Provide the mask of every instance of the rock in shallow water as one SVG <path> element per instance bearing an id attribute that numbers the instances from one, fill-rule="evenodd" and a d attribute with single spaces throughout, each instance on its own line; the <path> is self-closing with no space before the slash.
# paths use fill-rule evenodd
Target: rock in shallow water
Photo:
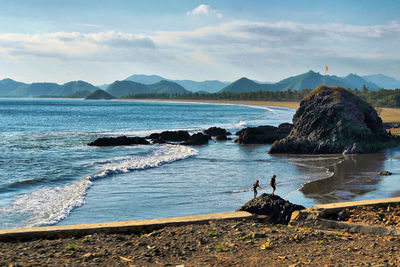
<path id="1" fill-rule="evenodd" d="M 208 128 L 209 129 L 203 131 L 204 133 L 205 134 L 211 136 L 228 135 L 232 134 L 231 133 L 226 131 L 225 129 L 218 127 L 212 127 Z"/>
<path id="2" fill-rule="evenodd" d="M 109 137 L 99 138 L 92 142 L 87 145 L 92 146 L 121 146 L 137 144 L 141 144 L 145 145 L 149 144 L 149 142 L 143 138 L 139 137 L 134 137 L 120 136 L 118 137 Z"/>
<path id="3" fill-rule="evenodd" d="M 146 137 L 146 139 L 150 139 L 157 143 L 159 143 L 163 141 L 169 141 L 178 142 L 187 140 L 190 136 L 188 132 L 186 131 L 178 130 L 180 131 L 166 131 L 159 133 L 154 133 Z"/>
<path id="4" fill-rule="evenodd" d="M 290 203 L 290 202 L 285 200 L 278 196 L 264 193 L 258 197 L 249 201 L 245 205 L 238 209 L 238 211 L 246 211 L 254 214 L 261 215 L 266 215 L 275 223 L 284 224 L 288 224 L 290 220 L 293 211 L 298 210 L 305 209 L 305 207 L 300 205 Z"/>
<path id="5" fill-rule="evenodd" d="M 191 136 L 185 141 L 180 144 L 185 145 L 201 145 L 208 144 L 208 142 L 211 138 L 210 136 L 202 134 L 203 133 L 196 133 Z"/>
<path id="6" fill-rule="evenodd" d="M 238 139 L 235 140 L 236 143 L 243 144 L 271 144 L 275 141 L 285 137 L 289 134 L 293 126 L 292 124 L 288 123 L 284 123 L 276 127 L 268 125 L 253 127 L 247 127 L 235 133 L 238 135 Z"/>

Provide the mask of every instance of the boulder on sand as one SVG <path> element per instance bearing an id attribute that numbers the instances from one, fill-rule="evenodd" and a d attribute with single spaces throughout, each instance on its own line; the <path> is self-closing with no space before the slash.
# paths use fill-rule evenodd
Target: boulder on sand
<path id="1" fill-rule="evenodd" d="M 149 144 L 149 142 L 143 138 L 139 137 L 134 137 L 120 136 L 118 137 L 107 137 L 99 138 L 92 142 L 87 145 L 92 146 L 121 146 L 137 144 L 141 144 L 145 145 Z"/>
<path id="2" fill-rule="evenodd" d="M 167 141 L 179 142 L 187 140 L 190 136 L 190 135 L 187 131 L 183 131 L 181 130 L 179 131 L 164 131 L 160 133 L 154 133 L 146 137 L 146 139 L 150 139 L 154 141 L 157 141 L 157 143 L 160 143 L 160 140 Z"/>
<path id="3" fill-rule="evenodd" d="M 262 215 L 267 215 L 271 221 L 275 223 L 284 224 L 288 224 L 290 220 L 293 211 L 298 210 L 305 209 L 305 207 L 300 205 L 293 204 L 287 201 L 276 195 L 273 195 L 264 193 L 258 197 L 247 202 L 245 205 L 238 209 L 238 211 L 246 211 L 253 214 Z"/>
<path id="4" fill-rule="evenodd" d="M 185 145 L 202 145 L 207 144 L 211 137 L 207 135 L 203 135 L 205 134 L 199 132 L 199 133 L 194 134 L 187 139 L 187 140 L 180 144 Z"/>
<path id="5" fill-rule="evenodd" d="M 293 118 L 294 127 L 286 138 L 274 142 L 268 153 L 296 153 L 300 154 L 325 153 L 363 153 L 374 152 L 378 150 L 399 144 L 400 142 L 386 133 L 382 125 L 382 121 L 373 107 L 350 91 L 339 87 L 330 87 L 321 85 L 312 91 L 301 101 L 300 106 Z"/>
<path id="6" fill-rule="evenodd" d="M 209 129 L 203 131 L 206 135 L 213 136 L 226 135 L 230 135 L 231 133 L 226 131 L 225 129 L 218 127 L 212 127 L 208 128 Z"/>

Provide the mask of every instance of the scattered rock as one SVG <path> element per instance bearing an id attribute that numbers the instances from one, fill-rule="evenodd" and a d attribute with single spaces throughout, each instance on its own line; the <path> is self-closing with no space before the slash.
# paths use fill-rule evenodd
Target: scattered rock
<path id="1" fill-rule="evenodd" d="M 208 128 L 209 129 L 203 131 L 206 135 L 213 136 L 226 135 L 224 136 L 228 135 L 231 135 L 231 133 L 226 131 L 225 129 L 218 127 L 212 127 Z"/>
<path id="2" fill-rule="evenodd" d="M 180 144 L 185 145 L 201 145 L 208 144 L 209 139 L 210 141 L 210 136 L 204 134 L 199 132 L 199 133 L 194 134 L 187 139 L 187 140 Z"/>
<path id="3" fill-rule="evenodd" d="M 223 135 L 217 135 L 215 139 L 217 141 L 223 141 L 230 140 L 227 136 L 222 134 Z"/>
<path id="4" fill-rule="evenodd" d="M 400 144 L 399 140 L 391 137 L 386 133 L 382 125 L 382 121 L 373 107 L 363 100 L 348 90 L 338 87 L 329 87 L 321 85 L 318 88 L 312 91 L 301 101 L 300 106 L 293 118 L 294 126 L 290 133 L 286 138 L 276 141 L 271 147 L 269 153 L 297 153 L 301 154 L 326 153 L 364 153 L 373 152 L 381 149 Z"/>
<path id="5" fill-rule="evenodd" d="M 378 173 L 380 176 L 387 176 L 392 175 L 392 173 L 388 171 L 382 171 Z"/>
<path id="6" fill-rule="evenodd" d="M 275 140 L 279 139 L 278 132 L 278 128 L 273 126 L 265 125 L 267 126 L 249 127 L 245 128 L 237 132 L 236 135 L 238 135 L 238 139 L 235 140 L 236 143 L 241 144 L 272 144 Z"/>
<path id="7" fill-rule="evenodd" d="M 177 142 L 186 141 L 190 136 L 190 135 L 187 131 L 183 131 L 179 130 L 181 131 L 164 131 L 160 133 L 154 133 L 144 138 L 153 140 L 153 142 L 158 143 L 165 141 L 170 141 Z"/>
<path id="8" fill-rule="evenodd" d="M 120 136 L 118 137 L 107 137 L 99 138 L 92 142 L 87 145 L 92 146 L 121 146 L 137 144 L 147 145 L 149 142 L 143 138 L 139 137 L 134 137 Z"/>
<path id="9" fill-rule="evenodd" d="M 305 209 L 305 207 L 300 205 L 293 204 L 287 201 L 276 195 L 273 195 L 264 193 L 256 198 L 249 201 L 245 205 L 238 209 L 238 211 L 246 211 L 255 214 L 262 215 L 266 215 L 275 223 L 284 224 L 288 224 L 290 220 L 291 215 L 293 211 L 298 210 Z"/>

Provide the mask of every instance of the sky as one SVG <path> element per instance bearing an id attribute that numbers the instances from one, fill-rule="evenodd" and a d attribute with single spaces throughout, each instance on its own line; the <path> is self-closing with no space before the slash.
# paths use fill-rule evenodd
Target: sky
<path id="1" fill-rule="evenodd" d="M 0 79 L 9 78 L 24 82 L 52 82 L 63 83 L 74 80 L 83 80 L 98 85 L 124 79 L 133 74 L 159 75 L 169 79 L 211 80 L 232 81 L 245 77 L 256 80 L 273 82 L 312 70 L 325 74 L 325 65 L 329 67 L 327 74 L 341 76 L 353 73 L 364 75 L 381 73 L 400 80 L 400 0 L 354 0 L 350 1 L 284 0 L 277 1 L 261 0 L 216 0 L 212 1 L 176 0 L 67 0 L 0 0 Z"/>

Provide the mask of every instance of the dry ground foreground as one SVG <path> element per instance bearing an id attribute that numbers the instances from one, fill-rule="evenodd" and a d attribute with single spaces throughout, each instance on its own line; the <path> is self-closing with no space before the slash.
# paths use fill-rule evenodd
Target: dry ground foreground
<path id="1" fill-rule="evenodd" d="M 97 234 L 50 240 L 41 239 L 25 241 L 18 241 L 0 242 L 0 266 L 400 266 L 400 236 L 379 236 L 360 234 L 350 234 L 345 232 L 316 230 L 311 228 L 272 224 L 265 219 L 253 219 L 230 221 L 210 221 L 204 224 L 196 224 L 174 227 L 166 227 L 149 233 L 135 234 Z M 400 214 L 400 208 L 389 208 L 348 210 L 348 221 L 360 223 L 385 224 L 384 218 L 392 218 L 392 226 L 398 227 L 397 221 Z"/>

